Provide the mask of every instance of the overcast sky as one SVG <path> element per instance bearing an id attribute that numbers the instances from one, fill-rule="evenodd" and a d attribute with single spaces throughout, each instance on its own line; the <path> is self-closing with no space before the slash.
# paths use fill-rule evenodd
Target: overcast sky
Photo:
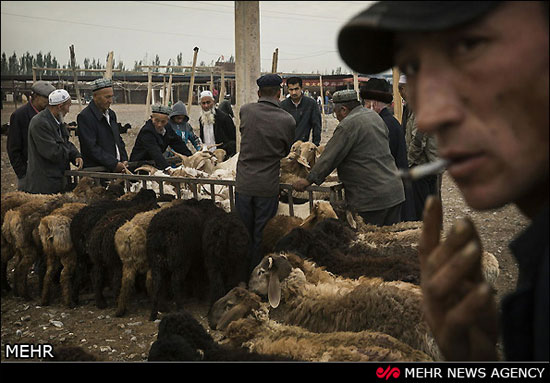
<path id="1" fill-rule="evenodd" d="M 1 49 L 8 57 L 15 51 L 18 57 L 27 52 L 35 56 L 40 50 L 44 54 L 50 51 L 62 66 L 69 61 L 69 45 L 74 44 L 77 63 L 83 68 L 84 57 L 104 62 L 109 51 L 114 51 L 115 65 L 121 59 L 128 70 L 133 69 L 135 61 L 141 60 L 150 64 L 157 53 L 163 66 L 171 57 L 173 62 L 178 53 L 182 51 L 184 65 L 190 65 L 193 57 L 193 47 L 199 46 L 198 63 L 203 61 L 208 65 L 223 55 L 226 60 L 235 53 L 234 32 L 234 1 L 1 1 Z M 352 17 L 372 5 L 373 1 L 260 1 L 261 71 L 270 71 L 274 49 L 279 48 L 278 71 L 285 72 L 312 73 L 311 71 L 329 74 L 338 67 L 342 67 L 343 73 L 351 73 L 338 54 L 336 44 L 337 32 Z"/>

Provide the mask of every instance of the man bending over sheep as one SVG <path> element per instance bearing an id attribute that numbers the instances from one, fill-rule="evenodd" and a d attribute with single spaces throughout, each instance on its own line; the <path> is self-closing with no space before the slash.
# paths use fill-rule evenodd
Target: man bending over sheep
<path id="1" fill-rule="evenodd" d="M 291 115 L 280 108 L 279 104 L 281 77 L 274 74 L 268 74 L 257 79 L 259 102 L 243 105 L 240 110 L 241 148 L 237 165 L 236 180 L 236 210 L 250 233 L 252 241 L 249 255 L 251 260 L 250 271 L 260 262 L 261 258 L 260 250 L 263 230 L 268 221 L 277 213 L 278 205 L 280 160 L 287 156 L 294 141 L 295 127 L 295 122 Z"/>
<path id="2" fill-rule="evenodd" d="M 339 33 L 338 44 L 342 58 L 353 69 L 361 73 L 378 73 L 397 64 L 407 77 L 409 104 L 414 111 L 419 132 L 436 135 L 439 156 L 449 161 L 448 170 L 470 207 L 481 210 L 494 209 L 513 202 L 532 222 L 530 227 L 511 243 L 510 247 L 519 264 L 519 276 L 516 290 L 502 300 L 500 324 L 506 360 L 549 361 L 549 113 L 549 35 L 548 2 L 382 2 L 375 4 L 348 22 Z M 497 358 L 498 318 L 495 299 L 488 284 L 481 275 L 480 261 L 482 248 L 475 226 L 470 219 L 461 219 L 452 228 L 444 241 L 440 240 L 442 209 L 439 199 L 430 196 L 425 206 L 423 231 L 419 245 L 421 279 L 426 317 L 443 355 L 450 360 L 489 360 Z"/>
<path id="3" fill-rule="evenodd" d="M 354 90 L 344 90 L 333 93 L 334 111 L 340 123 L 336 128 L 333 136 L 328 142 L 325 149 L 311 170 L 306 179 L 299 179 L 292 184 L 297 191 L 302 191 L 313 183 L 320 185 L 333 170 L 337 167 L 339 178 L 344 185 L 347 201 L 351 209 L 358 213 L 366 223 L 382 226 L 395 224 L 401 221 L 401 203 L 405 200 L 402 180 L 395 177 L 397 168 L 389 147 L 388 129 L 380 116 L 374 111 L 362 107 Z"/>

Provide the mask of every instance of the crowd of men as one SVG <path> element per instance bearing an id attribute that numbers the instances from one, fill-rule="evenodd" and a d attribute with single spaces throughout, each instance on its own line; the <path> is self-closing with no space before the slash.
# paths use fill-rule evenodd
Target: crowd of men
<path id="1" fill-rule="evenodd" d="M 419 251 L 426 318 L 445 357 L 454 360 L 481 360 L 497 358 L 497 329 L 501 327 L 506 358 L 516 360 L 548 360 L 548 144 L 548 3 L 469 2 L 378 2 L 351 20 L 341 30 L 337 41 L 342 60 L 359 73 L 379 73 L 398 64 L 404 74 L 398 84 L 405 105 L 401 124 L 388 109 L 394 101 L 389 82 L 372 77 L 359 91 L 344 90 L 333 93 L 334 114 L 339 123 L 308 176 L 293 183 L 294 190 L 303 191 L 313 183 L 320 185 L 335 168 L 344 187 L 348 208 L 360 215 L 367 224 L 389 225 L 406 220 L 425 220 Z M 223 148 L 229 158 L 236 154 L 236 128 L 231 115 L 216 107 L 214 95 L 208 90 L 200 94 L 199 138 L 194 134 L 184 103 L 178 101 L 173 108 L 155 105 L 150 118 L 140 130 L 130 157 L 119 134 L 116 114 L 110 107 L 113 97 L 112 81 L 101 78 L 93 83 L 93 101 L 77 116 L 80 153 L 70 141 L 63 120 L 72 102 L 67 92 L 42 81 L 34 83 L 30 102 L 15 111 L 11 117 L 8 144 L 9 158 L 19 180 L 17 189 L 35 193 L 55 193 L 65 190 L 63 174 L 71 162 L 78 167 L 103 166 L 112 172 L 123 172 L 129 161 L 153 160 L 158 168 L 170 173 L 167 149 L 189 156 L 188 141 L 197 150 Z M 290 96 L 280 103 L 282 79 L 278 74 L 267 74 L 257 80 L 259 101 L 242 106 L 239 112 L 241 140 L 236 177 L 236 210 L 251 234 L 251 270 L 259 261 L 262 230 L 278 209 L 280 160 L 289 154 L 292 145 L 296 140 L 321 142 L 321 115 L 316 100 L 305 96 L 300 77 L 286 78 Z M 500 321 L 491 290 L 480 274 L 481 243 L 475 227 L 469 219 L 459 220 L 444 240 L 440 239 L 442 212 L 440 198 L 441 174 L 432 174 L 408 184 L 398 177 L 398 168 L 410 168 L 435 161 L 439 156 L 449 161 L 448 171 L 472 208 L 483 210 L 514 203 L 534 222 L 511 246 L 520 268 L 518 288 L 503 301 Z"/>

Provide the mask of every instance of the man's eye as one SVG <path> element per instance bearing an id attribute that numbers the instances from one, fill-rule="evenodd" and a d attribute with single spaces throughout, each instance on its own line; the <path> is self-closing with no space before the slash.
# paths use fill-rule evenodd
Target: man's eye
<path id="1" fill-rule="evenodd" d="M 459 39 L 451 45 L 454 55 L 459 57 L 474 53 L 484 46 L 486 39 L 479 37 L 464 37 Z"/>

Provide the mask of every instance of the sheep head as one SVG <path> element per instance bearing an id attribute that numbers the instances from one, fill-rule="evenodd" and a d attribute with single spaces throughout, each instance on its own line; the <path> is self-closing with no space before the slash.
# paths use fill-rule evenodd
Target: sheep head
<path id="1" fill-rule="evenodd" d="M 281 287 L 280 282 L 288 276 L 292 270 L 292 267 L 286 256 L 282 255 L 271 254 L 264 257 L 260 263 L 256 266 L 252 272 L 249 284 L 250 290 L 261 295 L 267 295 L 271 307 L 275 308 L 279 306 L 281 295 Z"/>
<path id="2" fill-rule="evenodd" d="M 301 146 L 303 143 L 303 141 L 299 140 L 297 140 L 291 147 L 290 151 L 291 153 L 295 153 L 298 155 L 302 154 L 301 153 Z"/>
<path id="3" fill-rule="evenodd" d="M 308 141 L 301 144 L 300 153 L 300 155 L 308 164 L 311 168 L 315 163 L 318 156 L 318 150 L 317 146 L 313 143 Z"/>
<path id="4" fill-rule="evenodd" d="M 329 218 L 333 218 L 338 219 L 338 217 L 336 213 L 329 202 L 323 201 L 316 201 L 311 213 L 304 221 L 300 226 L 301 227 L 306 229 L 310 229 L 316 224 L 321 221 Z"/>
<path id="5" fill-rule="evenodd" d="M 255 310 L 259 309 L 261 301 L 260 297 L 254 293 L 247 290 L 241 287 L 236 287 L 231 290 L 223 297 L 214 302 L 208 313 L 208 322 L 211 328 L 221 330 L 225 329 L 230 323 L 238 319 L 243 318 Z"/>

